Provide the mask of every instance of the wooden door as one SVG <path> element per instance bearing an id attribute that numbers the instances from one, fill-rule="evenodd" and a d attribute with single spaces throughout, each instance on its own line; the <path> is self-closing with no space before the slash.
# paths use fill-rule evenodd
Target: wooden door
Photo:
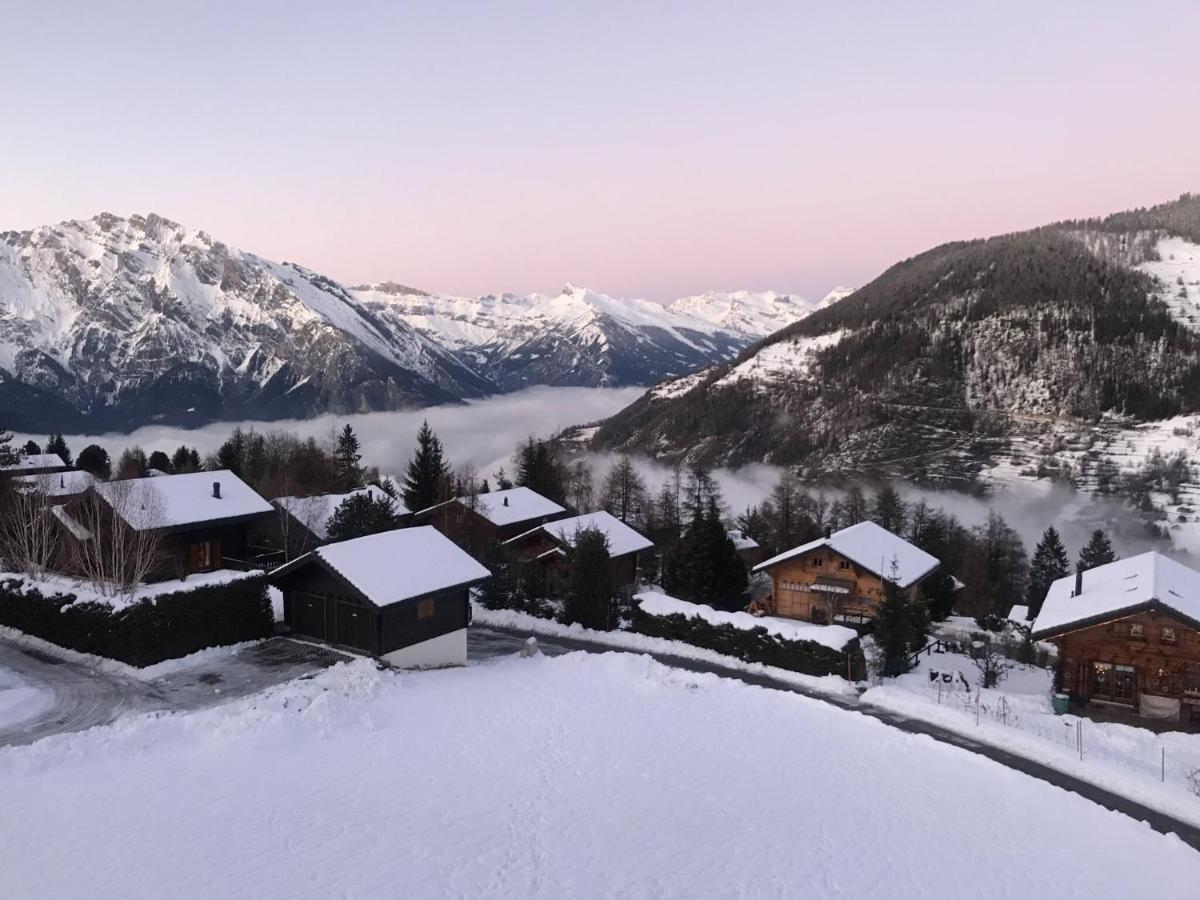
<path id="1" fill-rule="evenodd" d="M 326 604 L 325 599 L 314 594 L 300 591 L 293 591 L 291 597 L 291 625 L 294 632 L 321 640 L 326 640 L 327 636 L 325 608 Z"/>
<path id="2" fill-rule="evenodd" d="M 374 616 L 373 612 L 364 607 L 346 603 L 338 603 L 337 616 L 337 643 L 349 647 L 373 653 L 373 643 L 371 638 Z"/>

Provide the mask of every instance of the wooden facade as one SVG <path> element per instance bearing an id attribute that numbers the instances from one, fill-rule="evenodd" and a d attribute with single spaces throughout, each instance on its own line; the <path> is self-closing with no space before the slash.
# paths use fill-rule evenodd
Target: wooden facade
<path id="1" fill-rule="evenodd" d="M 421 524 L 429 524 L 477 559 L 482 557 L 490 546 L 509 540 L 535 527 L 565 516 L 567 511 L 535 517 L 498 526 L 484 516 L 457 500 L 451 500 L 424 512 L 413 520 Z"/>
<path id="2" fill-rule="evenodd" d="M 550 596 L 560 596 L 565 590 L 570 571 L 570 548 L 539 528 L 522 536 L 520 540 L 510 542 L 506 547 L 519 565 L 538 566 L 542 582 Z M 619 590 L 628 590 L 637 584 L 638 552 L 632 552 L 610 558 L 610 569 L 615 587 Z"/>
<path id="3" fill-rule="evenodd" d="M 1153 605 L 1148 608 L 1096 623 L 1078 625 L 1061 633 L 1041 636 L 1057 645 L 1056 689 L 1071 696 L 1075 702 L 1109 704 L 1136 709 L 1149 716 L 1174 719 L 1185 723 L 1200 724 L 1200 627 L 1167 609 Z"/>
<path id="4" fill-rule="evenodd" d="M 883 598 L 883 583 L 880 577 L 827 546 L 821 546 L 771 567 L 774 615 L 825 624 L 841 621 L 854 623 L 867 621 L 873 618 Z"/>

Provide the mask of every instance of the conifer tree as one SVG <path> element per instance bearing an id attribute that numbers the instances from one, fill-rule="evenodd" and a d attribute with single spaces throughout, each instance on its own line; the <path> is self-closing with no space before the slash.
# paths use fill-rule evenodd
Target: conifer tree
<path id="1" fill-rule="evenodd" d="M 41 446 L 36 442 L 32 440 L 27 440 L 20 451 L 25 457 L 38 455 L 42 453 Z"/>
<path id="2" fill-rule="evenodd" d="M 1080 551 L 1077 563 L 1077 570 L 1084 571 L 1116 561 L 1117 557 L 1113 550 L 1111 542 L 1108 536 L 1103 530 L 1098 529 L 1092 532 L 1088 542 Z"/>
<path id="3" fill-rule="evenodd" d="M 893 560 L 890 575 L 883 580 L 884 596 L 873 621 L 873 638 L 882 655 L 882 675 L 893 677 L 910 670 L 910 656 L 925 645 L 928 626 L 928 616 L 925 604 L 914 596 L 912 592 L 901 590 L 898 585 L 898 562 Z"/>
<path id="4" fill-rule="evenodd" d="M 72 457 L 67 444 L 62 434 L 55 434 L 50 436 L 45 448 L 45 453 L 57 455 L 63 460 L 64 464 L 68 465 L 72 465 Z"/>
<path id="5" fill-rule="evenodd" d="M 417 434 L 418 446 L 408 466 L 403 488 L 403 496 L 405 507 L 414 512 L 426 509 L 442 500 L 449 477 L 449 466 L 445 459 L 441 442 L 425 420 Z"/>
<path id="6" fill-rule="evenodd" d="M 108 452 L 98 445 L 90 444 L 82 450 L 77 461 L 77 467 L 81 470 L 89 473 L 100 480 L 107 480 L 112 474 L 112 464 Z"/>
<path id="7" fill-rule="evenodd" d="M 155 450 L 150 455 L 148 459 L 148 464 L 149 468 L 158 470 L 162 472 L 170 474 L 172 470 L 171 460 L 166 453 L 160 450 Z"/>
<path id="8" fill-rule="evenodd" d="M 363 473 L 361 464 L 360 442 L 351 425 L 347 423 L 339 434 L 333 456 L 336 479 L 341 490 L 349 491 L 362 487 Z"/>
<path id="9" fill-rule="evenodd" d="M 246 435 L 240 428 L 235 428 L 229 439 L 224 442 L 217 451 L 216 459 L 219 468 L 228 470 L 240 478 L 244 477 L 246 456 Z"/>
<path id="10" fill-rule="evenodd" d="M 570 570 L 567 590 L 562 611 L 562 621 L 567 624 L 578 623 L 588 628 L 611 631 L 617 624 L 616 590 L 613 582 L 607 538 L 604 533 L 596 529 L 583 529 L 576 533 L 570 558 Z"/>
<path id="11" fill-rule="evenodd" d="M 515 462 L 517 471 L 516 484 L 528 488 L 557 503 L 565 505 L 567 501 L 567 479 L 566 474 L 554 448 L 549 442 L 530 436 L 517 452 Z"/>
<path id="12" fill-rule="evenodd" d="M 485 608 L 490 609 L 513 608 L 516 589 L 514 582 L 513 565 L 508 553 L 497 543 L 491 542 L 485 550 L 481 562 L 491 573 L 492 577 L 481 585 L 478 596 L 480 604 Z"/>
<path id="13" fill-rule="evenodd" d="M 636 468 L 631 457 L 623 454 L 614 464 L 605 478 L 602 500 L 603 508 L 623 522 L 627 523 L 643 521 L 646 502 L 646 483 Z"/>
<path id="14" fill-rule="evenodd" d="M 390 497 L 376 497 L 368 492 L 359 492 L 348 497 L 337 506 L 330 518 L 327 530 L 329 541 L 340 541 L 391 530 L 399 527 L 400 523 L 395 506 Z"/>
<path id="15" fill-rule="evenodd" d="M 893 486 L 887 484 L 878 491 L 875 498 L 872 513 L 872 520 L 881 527 L 897 535 L 902 534 L 907 520 L 908 511 L 906 505 Z"/>
<path id="16" fill-rule="evenodd" d="M 1067 575 L 1070 570 L 1069 558 L 1056 529 L 1052 526 L 1047 528 L 1035 549 L 1030 565 L 1027 598 L 1028 612 L 1030 620 L 1036 617 L 1051 585 L 1055 581 Z"/>

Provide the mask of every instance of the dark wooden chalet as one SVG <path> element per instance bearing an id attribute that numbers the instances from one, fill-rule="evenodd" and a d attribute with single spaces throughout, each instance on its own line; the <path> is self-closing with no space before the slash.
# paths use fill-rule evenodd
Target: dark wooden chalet
<path id="1" fill-rule="evenodd" d="M 1129 710 L 1150 718 L 1200 725 L 1200 573 L 1153 551 L 1062 578 L 1052 585 L 1032 627 L 1032 639 L 1053 642 L 1057 647 L 1056 690 L 1069 694 L 1075 703 Z"/>
<path id="2" fill-rule="evenodd" d="M 154 532 L 159 538 L 159 562 L 146 580 L 159 581 L 226 568 L 244 568 L 247 555 L 247 532 L 252 525 L 274 515 L 270 504 L 230 471 L 221 470 L 97 483 L 54 511 L 64 528 L 64 540 L 104 540 L 106 535 L 93 532 L 113 530 L 116 520 L 135 532 Z"/>
<path id="3" fill-rule="evenodd" d="M 564 507 L 526 487 L 518 487 L 510 489 L 453 499 L 413 514 L 415 524 L 430 525 L 477 558 L 481 557 L 489 547 L 519 535 L 537 526 L 566 516 L 568 511 Z"/>
<path id="4" fill-rule="evenodd" d="M 569 570 L 569 558 L 574 546 L 575 536 L 580 530 L 595 529 L 603 533 L 607 538 L 614 584 L 621 589 L 631 589 L 637 582 L 638 555 L 653 548 L 653 542 L 608 512 L 600 511 L 550 522 L 536 527 L 506 541 L 503 546 L 510 551 L 519 563 L 538 566 L 548 591 L 552 595 L 559 594 L 565 585 Z"/>
<path id="5" fill-rule="evenodd" d="M 920 582 L 939 567 L 939 560 L 872 522 L 863 522 L 784 552 L 755 566 L 753 572 L 768 571 L 772 578 L 772 596 L 763 606 L 769 614 L 811 621 L 818 624 L 841 623 L 856 625 L 872 621 L 884 596 L 884 579 L 892 581 L 903 591 L 916 590 Z"/>
<path id="6" fill-rule="evenodd" d="M 427 667 L 465 664 L 467 659 L 466 629 L 469 623 L 469 589 L 490 577 L 490 572 L 434 528 L 426 526 L 400 529 L 322 546 L 272 572 L 268 580 L 282 591 L 285 622 L 294 634 L 379 657 L 399 667 Z"/>

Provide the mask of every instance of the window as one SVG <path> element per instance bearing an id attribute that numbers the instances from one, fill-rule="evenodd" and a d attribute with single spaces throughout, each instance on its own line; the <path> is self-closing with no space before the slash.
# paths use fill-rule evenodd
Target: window
<path id="1" fill-rule="evenodd" d="M 1092 699 L 1114 702 L 1133 703 L 1135 691 L 1136 671 L 1133 666 L 1115 665 L 1110 663 L 1092 662 L 1091 695 Z"/>
<path id="2" fill-rule="evenodd" d="M 839 568 L 843 570 L 847 570 L 851 568 L 851 564 L 845 560 L 841 560 L 839 563 Z"/>
<path id="3" fill-rule="evenodd" d="M 1130 638 L 1139 639 L 1143 639 L 1145 635 L 1144 630 L 1144 625 L 1141 623 L 1130 623 L 1128 627 L 1128 634 Z"/>
<path id="4" fill-rule="evenodd" d="M 435 601 L 432 599 L 418 601 L 417 608 L 417 616 L 418 620 L 432 618 L 435 613 Z"/>
<path id="5" fill-rule="evenodd" d="M 822 567 L 824 563 L 823 558 L 819 557 L 813 557 L 813 567 Z"/>
<path id="6" fill-rule="evenodd" d="M 1163 627 L 1161 630 L 1161 639 L 1163 643 L 1169 643 L 1173 644 L 1177 642 L 1177 635 L 1175 627 Z"/>
<path id="7" fill-rule="evenodd" d="M 220 543 L 216 541 L 206 541 L 192 544 L 189 549 L 190 571 L 195 572 L 209 571 L 217 568 L 220 560 Z"/>

